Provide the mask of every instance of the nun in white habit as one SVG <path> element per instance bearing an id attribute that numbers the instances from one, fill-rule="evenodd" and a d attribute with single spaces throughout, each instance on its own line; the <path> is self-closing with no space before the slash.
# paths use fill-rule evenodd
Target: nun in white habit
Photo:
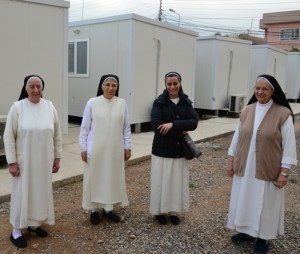
<path id="1" fill-rule="evenodd" d="M 91 98 L 87 103 L 84 112 L 80 131 L 79 140 L 81 155 L 84 165 L 83 195 L 82 206 L 83 208 L 91 211 L 90 216 L 90 220 L 93 225 L 100 224 L 100 209 L 103 209 L 103 216 L 114 222 L 120 222 L 120 217 L 114 210 L 114 205 L 119 204 L 123 207 L 128 206 L 128 200 L 125 182 L 125 163 L 131 156 L 131 135 L 130 122 L 127 105 L 125 100 L 118 97 L 119 85 L 119 78 L 112 74 L 102 75 L 98 88 L 97 97 Z"/>
<path id="2" fill-rule="evenodd" d="M 267 253 L 270 239 L 276 239 L 277 235 L 284 235 L 284 188 L 288 182 L 288 176 L 293 165 L 297 165 L 296 144 L 293 122 L 293 112 L 279 84 L 275 78 L 269 75 L 265 74 L 258 76 L 254 89 L 254 94 L 246 107 L 242 110 L 239 123 L 235 132 L 228 152 L 229 156 L 227 171 L 228 176 L 233 177 L 227 227 L 235 230 L 239 232 L 231 237 L 233 242 L 255 241 L 254 250 L 255 253 Z"/>
<path id="3" fill-rule="evenodd" d="M 10 217 L 10 222 L 13 226 L 13 230 L 10 239 L 16 247 L 21 248 L 27 247 L 27 242 L 22 234 L 21 229 L 27 228 L 28 233 L 41 237 L 45 237 L 49 234 L 39 226 L 45 224 L 53 225 L 55 222 L 52 187 L 52 173 L 56 173 L 60 167 L 60 161 L 62 150 L 62 143 L 61 132 L 57 112 L 51 101 L 42 98 L 42 93 L 44 89 L 44 83 L 43 79 L 36 75 L 30 75 L 25 77 L 22 91 L 18 101 L 13 104 L 8 114 L 4 135 L 4 140 L 7 162 L 9 166 L 9 171 L 13 177 L 12 182 Z"/>

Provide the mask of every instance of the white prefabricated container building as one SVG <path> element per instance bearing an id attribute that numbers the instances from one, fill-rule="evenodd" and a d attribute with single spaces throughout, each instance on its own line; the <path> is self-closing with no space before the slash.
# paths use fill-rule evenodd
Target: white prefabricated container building
<path id="1" fill-rule="evenodd" d="M 263 45 L 253 45 L 251 51 L 251 59 L 250 76 L 250 80 L 248 94 L 248 99 L 254 94 L 253 88 L 255 84 L 255 81 L 258 76 L 262 74 L 267 74 L 271 75 L 275 77 L 279 83 L 283 91 L 289 96 L 286 88 L 287 74 L 287 52 L 277 48 L 265 44 Z"/>
<path id="2" fill-rule="evenodd" d="M 196 32 L 134 14 L 125 15 L 69 23 L 69 116 L 82 117 L 85 105 L 89 98 L 95 97 L 101 75 L 110 73 L 118 75 L 120 82 L 119 96 L 127 100 L 132 124 L 137 126 L 141 123 L 150 121 L 150 113 L 153 101 L 164 90 L 164 75 L 170 71 L 177 71 L 182 75 L 184 91 L 193 99 L 194 83 L 195 44 Z"/>
<path id="3" fill-rule="evenodd" d="M 287 66 L 286 70 L 287 74 L 286 88 L 287 92 L 287 97 L 288 99 L 297 101 L 300 97 L 300 53 L 298 52 L 288 52 L 287 55 Z"/>
<path id="4" fill-rule="evenodd" d="M 251 45 L 251 41 L 218 36 L 213 36 L 211 37 L 201 37 L 197 38 L 196 47 L 196 63 L 195 86 L 195 101 L 194 105 L 196 109 L 212 110 L 218 113 L 218 110 L 230 110 L 230 102 L 232 97 L 239 98 L 241 103 L 242 102 L 236 111 L 240 111 L 244 104 L 248 89 L 249 71 L 250 61 Z"/>
<path id="5" fill-rule="evenodd" d="M 4 0 L 0 0 L 0 30 L 1 34 L 0 61 L 0 87 L 1 91 L 0 108 L 0 115 L 6 115 L 14 101 L 18 100 L 23 84 L 24 77 L 30 74 L 36 74 L 41 76 L 45 82 L 45 88 L 43 97 L 52 101 L 58 112 L 64 132 L 68 131 L 67 130 L 68 76 L 67 69 L 68 18 L 68 14 L 69 2 L 60 0 L 22 0 L 18 1 Z"/>

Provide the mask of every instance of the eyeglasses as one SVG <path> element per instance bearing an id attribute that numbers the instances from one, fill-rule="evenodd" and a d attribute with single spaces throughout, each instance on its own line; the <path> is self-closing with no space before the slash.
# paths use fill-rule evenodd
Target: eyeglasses
<path id="1" fill-rule="evenodd" d="M 109 90 L 109 88 L 116 89 L 118 88 L 118 85 L 116 84 L 109 84 L 107 83 L 103 85 L 104 88 L 108 88 Z"/>
<path id="2" fill-rule="evenodd" d="M 261 91 L 265 93 L 266 92 L 268 92 L 272 89 L 268 88 L 264 88 L 254 87 L 254 91 L 257 92 Z"/>

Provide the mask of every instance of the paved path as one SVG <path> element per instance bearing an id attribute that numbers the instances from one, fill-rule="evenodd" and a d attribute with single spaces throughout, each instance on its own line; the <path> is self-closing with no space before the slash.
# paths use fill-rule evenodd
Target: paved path
<path id="1" fill-rule="evenodd" d="M 83 164 L 81 160 L 78 142 L 79 126 L 77 125 L 69 124 L 68 133 L 63 135 L 63 157 L 61 161 L 61 169 L 57 174 L 53 174 L 53 183 L 54 187 L 64 185 L 73 182 L 82 180 L 83 170 Z M 207 120 L 200 120 L 196 130 L 190 133 L 193 140 L 199 143 L 213 138 L 219 137 L 233 133 L 239 118 L 214 117 Z M 145 132 L 141 133 L 132 133 L 132 156 L 126 165 L 135 163 L 150 158 L 151 154 L 151 148 L 153 137 L 153 132 Z M 10 198 L 10 185 L 11 177 L 7 169 L 7 165 L 3 161 L 0 165 L 0 203 L 8 201 Z M 294 103 L 290 103 L 295 115 L 300 114 L 300 104 Z"/>

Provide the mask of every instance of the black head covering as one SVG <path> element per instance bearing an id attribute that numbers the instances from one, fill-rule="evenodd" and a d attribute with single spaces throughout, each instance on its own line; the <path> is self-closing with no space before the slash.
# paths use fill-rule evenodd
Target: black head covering
<path id="1" fill-rule="evenodd" d="M 107 75 L 103 75 L 100 80 L 97 93 L 97 96 L 103 95 L 102 85 L 103 85 L 104 80 L 110 77 L 111 77 L 117 80 L 117 86 L 118 84 L 117 89 L 115 95 L 116 96 L 118 96 L 119 88 L 119 80 L 118 76 L 117 76 L 113 74 L 105 74 Z"/>
<path id="2" fill-rule="evenodd" d="M 272 98 L 274 102 L 287 108 L 291 111 L 293 119 L 294 121 L 294 115 L 292 110 L 287 99 L 278 82 L 273 76 L 266 74 L 262 74 L 257 77 L 257 79 L 261 77 L 262 77 L 268 80 L 272 85 L 274 89 L 273 93 Z M 254 93 L 250 100 L 249 99 L 248 105 L 257 102 L 257 99 Z"/>
<path id="3" fill-rule="evenodd" d="M 167 72 L 169 73 L 165 74 L 165 84 L 166 86 L 166 81 L 168 77 L 172 77 L 176 76 L 178 79 L 180 83 L 180 89 L 179 91 L 183 92 L 182 86 L 181 81 L 182 83 L 182 79 L 180 74 L 174 71 L 170 71 L 172 72 Z"/>
<path id="4" fill-rule="evenodd" d="M 28 97 L 28 95 L 26 91 L 26 85 L 28 81 L 31 77 L 38 77 L 42 82 L 43 87 L 42 90 L 44 90 L 45 85 L 43 80 L 40 76 L 36 75 L 29 75 L 25 77 L 24 80 L 23 88 L 22 89 L 18 100 L 21 100 Z"/>

